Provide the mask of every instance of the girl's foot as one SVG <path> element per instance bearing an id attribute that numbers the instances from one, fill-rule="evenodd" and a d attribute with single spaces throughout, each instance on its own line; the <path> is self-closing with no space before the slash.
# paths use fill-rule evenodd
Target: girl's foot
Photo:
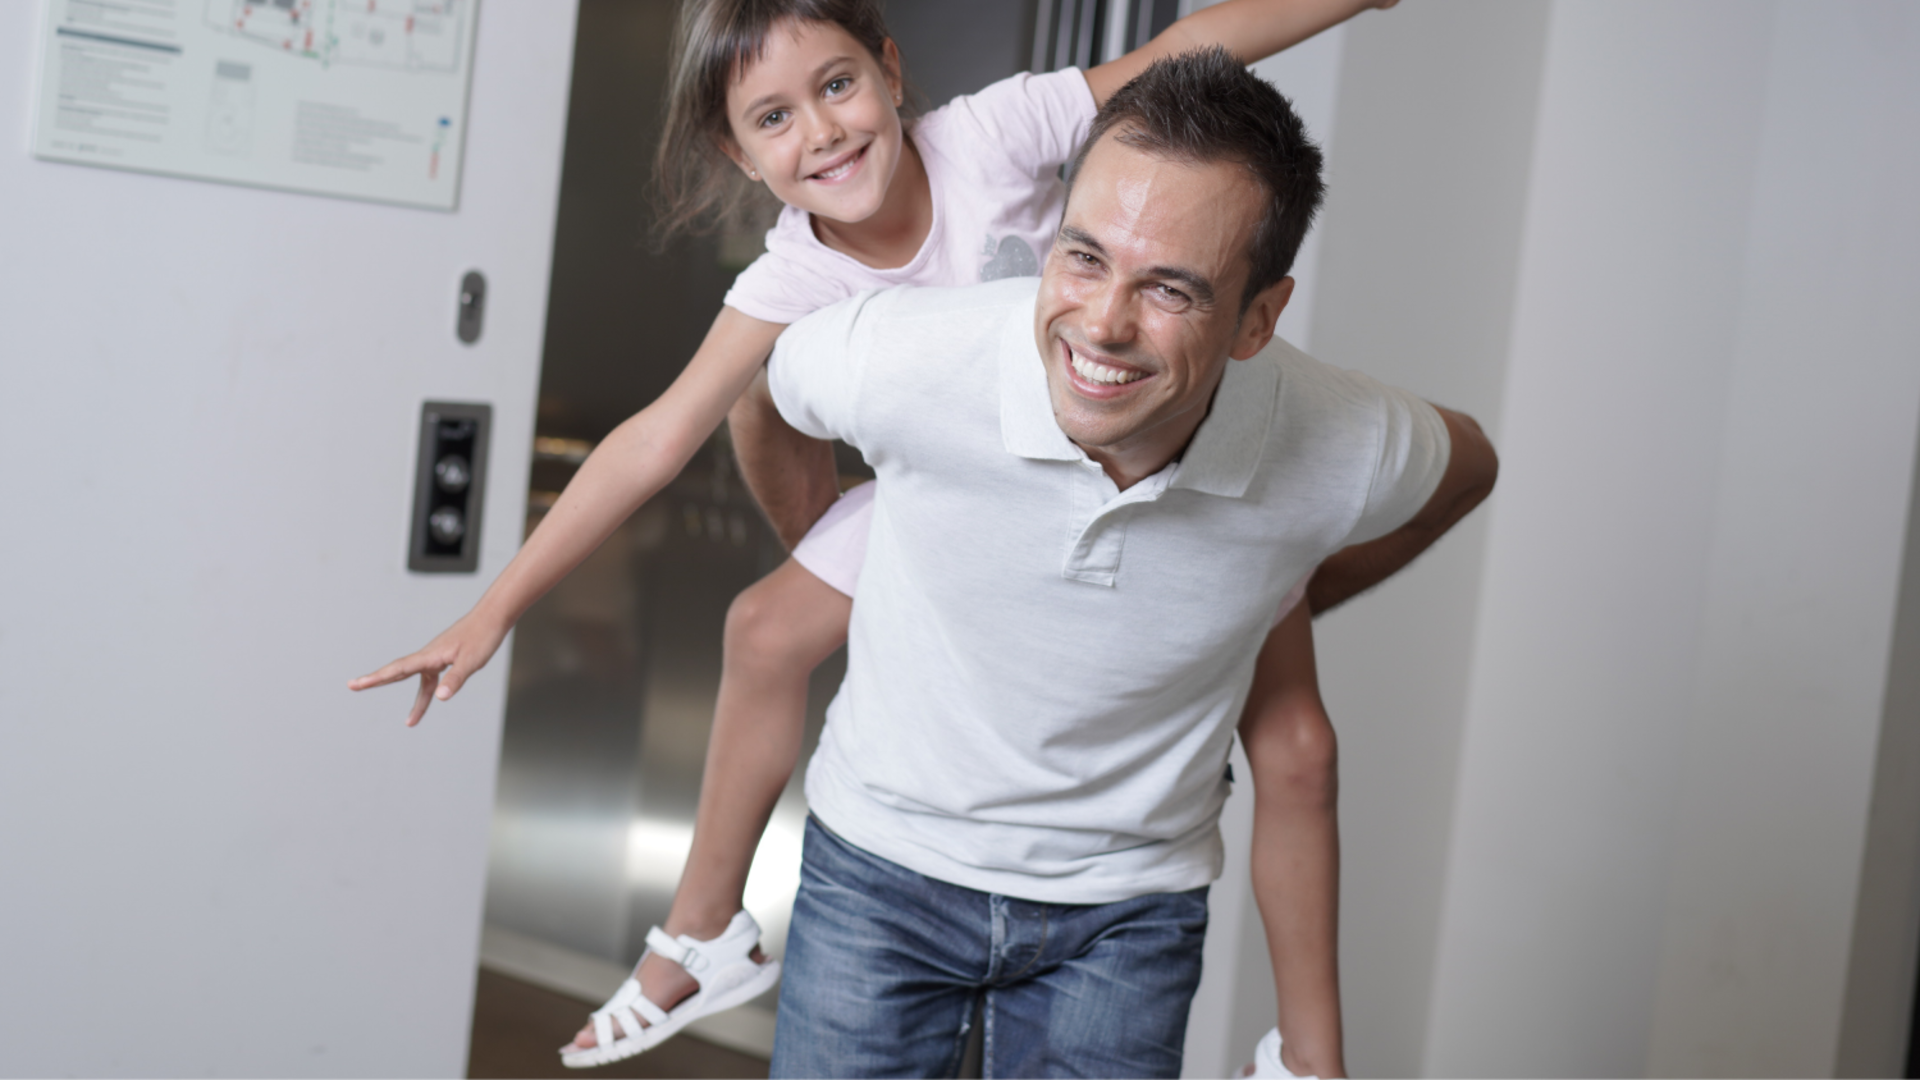
<path id="1" fill-rule="evenodd" d="M 760 928 L 748 912 L 738 911 L 719 934 L 702 940 L 685 933 L 676 937 L 655 926 L 646 935 L 649 954 L 634 976 L 625 980 L 605 1005 L 593 1012 L 590 1027 L 581 1032 L 576 1041 L 560 1048 L 561 1063 L 573 1069 L 603 1065 L 643 1052 L 669 1038 L 694 1020 L 741 1005 L 773 988 L 780 981 L 781 963 L 765 957 L 759 948 Z M 643 988 L 642 978 L 653 984 Z"/>
<path id="2" fill-rule="evenodd" d="M 634 978 L 639 982 L 644 996 L 664 1011 L 669 1011 L 699 989 L 699 982 L 681 964 L 649 951 L 635 969 Z M 591 1021 L 577 1033 L 572 1045 L 576 1049 L 590 1049 L 598 1045 Z M 748 955 L 755 964 L 764 964 L 768 959 L 757 944 Z M 613 1035 L 617 1039 L 627 1036 L 620 1019 L 613 1019 Z M 642 1028 L 649 1026 L 642 1017 L 640 1021 Z"/>

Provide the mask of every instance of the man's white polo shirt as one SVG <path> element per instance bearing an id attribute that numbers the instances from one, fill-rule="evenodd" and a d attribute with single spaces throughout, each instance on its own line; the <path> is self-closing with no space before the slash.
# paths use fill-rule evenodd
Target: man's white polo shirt
<path id="1" fill-rule="evenodd" d="M 1202 886 L 1217 877 L 1223 860 L 1216 817 L 1230 790 L 1224 767 L 1259 649 L 1281 598 L 1302 575 L 1340 547 L 1390 533 L 1423 507 L 1445 469 L 1449 443 L 1437 411 L 1409 394 L 1319 363 L 1283 343 L 1228 368 L 1207 417 L 1180 460 L 1123 492 L 1056 425 L 1032 329 L 1037 278 L 955 289 L 899 289 L 865 293 L 796 322 L 781 335 L 768 369 L 777 407 L 797 430 L 859 447 L 879 477 L 868 550 L 853 607 L 848 674 L 833 704 L 805 785 L 812 811 L 845 840 L 912 870 L 965 887 L 1046 902 L 1099 903 Z"/>

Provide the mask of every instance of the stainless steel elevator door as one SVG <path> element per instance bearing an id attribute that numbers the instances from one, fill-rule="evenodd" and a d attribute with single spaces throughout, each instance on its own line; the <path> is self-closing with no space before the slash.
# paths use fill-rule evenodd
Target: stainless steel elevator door
<path id="1" fill-rule="evenodd" d="M 529 611 L 516 630 L 486 898 L 488 924 L 607 963 L 628 966 L 638 959 L 647 927 L 664 921 L 689 844 L 720 669 L 722 623 L 731 598 L 786 557 L 739 480 L 723 431 L 674 484 L 635 515 L 590 560 Z M 661 253 L 647 246 L 647 192 L 676 0 L 582 0 L 540 395 L 529 529 L 585 449 L 664 390 L 697 347 L 734 274 L 754 252 L 739 237 L 680 240 Z M 927 90 L 945 97 L 985 85 L 1024 67 L 1036 16 L 1032 0 L 894 0 L 887 10 L 912 78 L 924 56 Z M 757 853 L 746 896 L 773 953 L 780 954 L 798 873 L 804 756 Z M 809 755 L 845 662 L 837 655 L 814 673 L 805 753 Z M 841 449 L 842 473 L 860 474 L 859 456 Z"/>

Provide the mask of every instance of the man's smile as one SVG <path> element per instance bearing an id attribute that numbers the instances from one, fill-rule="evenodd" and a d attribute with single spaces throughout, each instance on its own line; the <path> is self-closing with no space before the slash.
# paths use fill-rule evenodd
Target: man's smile
<path id="1" fill-rule="evenodd" d="M 1071 381 L 1079 392 L 1089 397 L 1104 398 L 1116 396 L 1126 387 L 1149 377 L 1150 372 L 1089 352 L 1078 349 L 1063 340 L 1061 346 L 1065 354 Z"/>

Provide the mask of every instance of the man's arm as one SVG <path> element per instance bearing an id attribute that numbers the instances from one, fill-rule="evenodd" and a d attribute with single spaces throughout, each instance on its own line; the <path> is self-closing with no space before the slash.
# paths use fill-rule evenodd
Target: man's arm
<path id="1" fill-rule="evenodd" d="M 1267 938 L 1276 989 L 1283 1064 L 1298 1076 L 1338 1077 L 1345 1076 L 1337 960 L 1339 850 L 1336 813 L 1337 768 L 1335 735 L 1318 693 L 1309 612 L 1301 604 L 1271 631 L 1263 647 L 1239 732 L 1251 769 L 1255 797 L 1250 880 Z"/>
<path id="2" fill-rule="evenodd" d="M 838 476 L 831 443 L 795 431 L 778 413 L 763 370 L 729 413 L 729 429 L 736 458 L 748 487 L 786 547 L 791 551 L 839 496 Z"/>
<path id="3" fill-rule="evenodd" d="M 1470 416 L 1435 406 L 1447 428 L 1451 449 L 1448 465 L 1438 487 L 1416 516 L 1394 532 L 1370 541 L 1345 548 L 1322 562 L 1309 585 L 1306 601 L 1314 614 L 1320 614 L 1375 586 L 1406 566 L 1489 495 L 1499 473 L 1497 454 L 1479 426 Z"/>

